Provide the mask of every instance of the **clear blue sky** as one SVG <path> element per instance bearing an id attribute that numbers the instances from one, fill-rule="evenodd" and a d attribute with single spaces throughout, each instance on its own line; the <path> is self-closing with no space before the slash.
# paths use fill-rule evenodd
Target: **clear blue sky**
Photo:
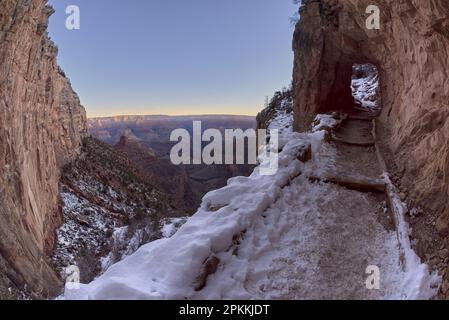
<path id="1" fill-rule="evenodd" d="M 56 10 L 50 21 L 49 34 L 59 47 L 59 63 L 68 75 L 88 112 L 88 116 L 104 116 L 124 114 L 242 114 L 255 115 L 262 107 L 266 96 L 287 85 L 291 80 L 293 57 L 291 46 L 293 29 L 289 19 L 298 9 L 290 0 L 49 0 Z M 68 5 L 78 5 L 81 13 L 81 29 L 69 31 L 65 27 L 66 14 L 65 10 Z"/>

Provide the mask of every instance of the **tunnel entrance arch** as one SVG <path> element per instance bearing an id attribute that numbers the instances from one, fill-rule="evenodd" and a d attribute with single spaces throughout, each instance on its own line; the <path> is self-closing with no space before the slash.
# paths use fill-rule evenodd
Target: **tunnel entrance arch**
<path id="1" fill-rule="evenodd" d="M 326 113 L 334 111 L 338 111 L 350 114 L 358 113 L 362 112 L 367 113 L 372 116 L 378 116 L 381 111 L 380 81 L 378 69 L 374 64 L 368 63 L 337 63 L 335 67 L 335 72 L 331 79 L 323 79 L 324 83 L 328 82 L 333 84 L 328 89 L 329 93 L 325 96 L 322 102 L 318 113 Z"/>

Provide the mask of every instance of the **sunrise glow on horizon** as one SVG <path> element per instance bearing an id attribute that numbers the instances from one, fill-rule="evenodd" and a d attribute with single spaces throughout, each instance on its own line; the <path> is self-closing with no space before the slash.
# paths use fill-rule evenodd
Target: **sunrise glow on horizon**
<path id="1" fill-rule="evenodd" d="M 262 107 L 255 107 L 251 108 L 247 107 L 239 107 L 229 106 L 196 108 L 190 107 L 185 108 L 167 107 L 144 107 L 133 109 L 130 107 L 117 107 L 119 108 L 110 107 L 110 112 L 98 112 L 95 110 L 104 110 L 104 108 L 92 107 L 86 109 L 88 119 L 89 118 L 114 117 L 123 116 L 134 116 L 143 115 L 147 116 L 152 115 L 178 116 L 197 115 L 229 115 L 250 116 L 255 117 Z M 253 112 L 244 112 L 247 110 L 253 110 Z M 223 113 L 219 111 L 223 109 Z"/>

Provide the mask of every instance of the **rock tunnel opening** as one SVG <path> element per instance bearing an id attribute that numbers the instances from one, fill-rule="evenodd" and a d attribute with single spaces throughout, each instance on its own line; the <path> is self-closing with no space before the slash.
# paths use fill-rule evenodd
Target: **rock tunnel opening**
<path id="1" fill-rule="evenodd" d="M 340 111 L 351 114 L 354 113 L 367 112 L 374 116 L 380 115 L 381 105 L 379 81 L 379 73 L 377 68 L 374 64 L 368 63 L 353 63 L 346 61 L 334 64 L 333 67 L 326 67 L 330 72 L 324 73 L 324 77 L 321 80 L 321 92 L 322 96 L 320 112 L 325 113 L 331 111 Z"/>
<path id="2" fill-rule="evenodd" d="M 379 73 L 377 67 L 372 64 L 368 63 L 366 64 L 354 64 L 352 67 L 351 88 L 352 96 L 354 100 L 353 108 L 355 112 L 366 112 L 374 116 L 379 115 L 381 111 L 381 102 L 379 80 Z"/>
<path id="3" fill-rule="evenodd" d="M 334 78 L 344 82 L 336 82 L 331 91 L 329 96 L 335 101 L 333 111 L 339 111 L 349 115 L 349 116 L 338 128 L 333 134 L 332 139 L 339 143 L 339 160 L 342 164 L 347 163 L 346 158 L 351 160 L 355 157 L 362 159 L 361 154 L 365 152 L 366 169 L 377 167 L 372 163 L 377 156 L 370 151 L 357 147 L 371 147 L 374 145 L 373 128 L 372 120 L 381 114 L 381 104 L 379 84 L 379 73 L 376 66 L 369 63 L 363 64 L 353 64 L 344 68 L 344 76 L 335 75 L 337 76 Z M 353 168 L 345 167 L 345 171 L 352 172 Z M 342 94 L 351 96 L 342 100 Z M 348 67 L 350 71 L 350 75 L 348 78 Z"/>

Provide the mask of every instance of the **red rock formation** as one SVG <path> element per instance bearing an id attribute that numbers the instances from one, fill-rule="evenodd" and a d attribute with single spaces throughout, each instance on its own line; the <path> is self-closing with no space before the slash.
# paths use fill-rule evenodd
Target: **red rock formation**
<path id="1" fill-rule="evenodd" d="M 47 30 L 48 18 L 54 11 L 46 5 L 47 0 L 1 0 L 0 15 L 0 218 L 0 254 L 17 273 L 17 278 L 12 280 L 19 286 L 26 283 L 33 293 L 40 297 L 57 291 L 60 281 L 48 263 L 46 255 L 54 246 L 55 228 L 60 222 L 61 217 L 58 202 L 58 183 L 61 165 L 75 158 L 80 149 L 81 139 L 87 135 L 86 116 L 77 96 L 72 89 L 70 83 L 56 63 L 57 47 L 48 39 Z"/>
<path id="2" fill-rule="evenodd" d="M 353 105 L 350 89 L 351 68 L 354 63 L 373 63 L 378 69 L 380 75 L 383 109 L 379 122 L 381 128 L 389 128 L 388 143 L 395 160 L 402 187 L 408 191 L 411 198 L 440 214 L 440 218 L 437 224 L 442 235 L 447 235 L 449 219 L 449 81 L 448 77 L 449 63 L 449 2 L 445 0 L 379 0 L 374 3 L 380 8 L 380 30 L 367 30 L 366 23 L 368 5 L 375 4 L 370 0 L 305 0 L 300 13 L 301 19 L 296 28 L 293 45 L 295 54 L 294 72 L 295 124 L 297 130 L 308 130 L 315 113 L 335 109 L 350 109 Z"/>

